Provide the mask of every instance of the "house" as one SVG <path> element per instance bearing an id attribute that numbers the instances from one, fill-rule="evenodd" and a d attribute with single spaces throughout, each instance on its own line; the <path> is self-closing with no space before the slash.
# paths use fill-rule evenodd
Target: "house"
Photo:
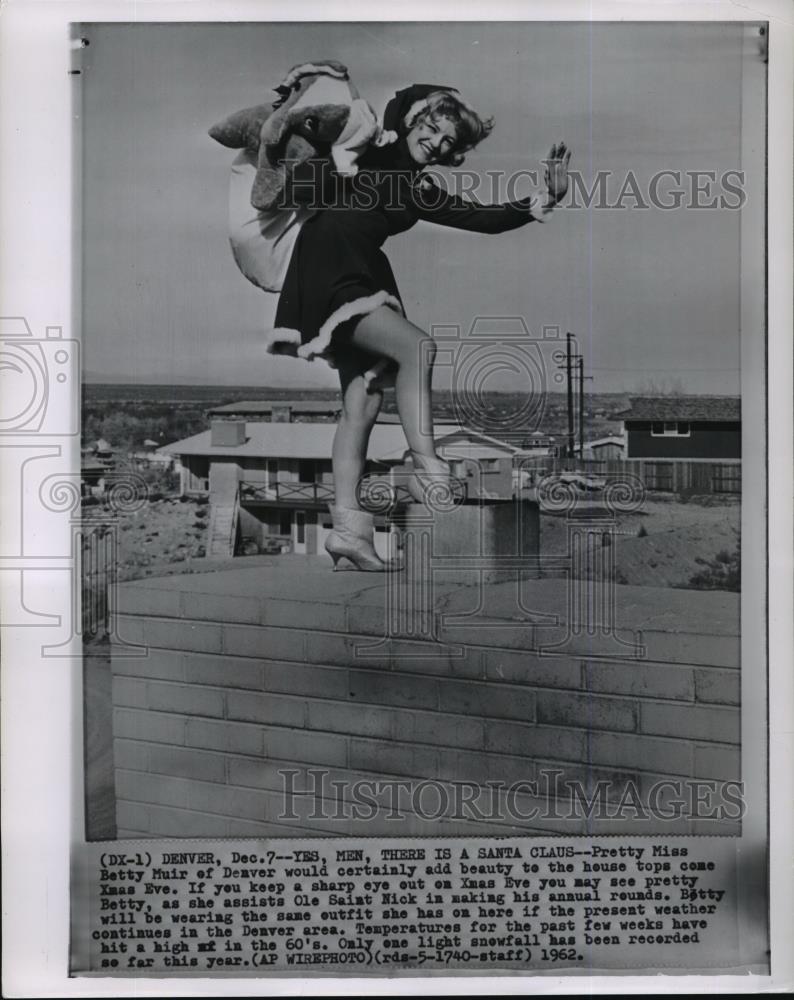
<path id="1" fill-rule="evenodd" d="M 91 496 L 100 497 L 104 495 L 106 486 L 106 477 L 109 471 L 107 465 L 84 456 L 81 460 L 81 497 Z"/>
<path id="2" fill-rule="evenodd" d="M 235 461 L 245 473 L 241 478 L 252 483 L 274 485 L 279 482 L 323 483 L 332 484 L 331 461 L 330 456 L 336 425 L 322 422 L 303 423 L 299 426 L 280 422 L 227 420 L 213 420 L 209 430 L 159 448 L 157 454 L 164 457 L 178 456 L 181 469 L 180 492 L 188 496 L 201 496 L 211 492 L 210 467 L 226 461 Z M 369 452 L 380 464 L 397 465 L 408 448 L 399 421 L 379 419 L 371 435 Z M 436 429 L 457 428 L 457 424 L 441 424 L 436 425 Z M 395 456 L 390 462 L 381 457 L 387 453 Z"/>
<path id="3" fill-rule="evenodd" d="M 276 551 L 286 541 L 294 552 L 312 554 L 320 550 L 330 523 L 327 506 L 334 494 L 330 458 L 335 425 L 329 422 L 302 423 L 229 420 L 213 420 L 209 430 L 163 447 L 159 451 L 178 456 L 181 466 L 181 491 L 184 496 L 209 495 L 211 512 L 208 555 L 229 555 L 233 553 L 238 534 L 255 542 L 260 549 Z M 377 426 L 372 430 L 371 453 L 392 451 L 406 442 L 400 426 Z M 386 529 L 382 520 L 378 527 L 383 533 Z"/>
<path id="4" fill-rule="evenodd" d="M 116 469 L 116 458 L 110 444 L 104 439 L 100 438 L 87 448 L 81 449 L 81 496 L 103 496 L 106 488 L 106 477 Z"/>
<path id="5" fill-rule="evenodd" d="M 611 435 L 585 442 L 584 449 L 584 458 L 598 461 L 609 460 L 618 460 L 625 457 L 626 443 L 624 436 Z"/>
<path id="6" fill-rule="evenodd" d="M 132 465 L 140 469 L 159 468 L 165 471 L 179 472 L 179 466 L 178 459 L 172 454 L 159 450 L 155 442 L 155 448 L 147 447 L 145 441 L 143 449 L 138 450 L 127 453 L 127 458 Z"/>
<path id="7" fill-rule="evenodd" d="M 209 495 L 211 509 L 209 555 L 230 555 L 239 535 L 256 543 L 260 550 L 275 550 L 286 541 L 294 552 L 312 554 L 321 550 L 325 535 L 331 526 L 328 504 L 333 498 L 332 445 L 336 428 L 334 423 L 224 420 L 214 419 L 209 430 L 161 448 L 159 452 L 179 459 L 181 494 L 189 496 Z M 468 495 L 512 497 L 514 457 L 521 451 L 513 446 L 454 424 L 439 422 L 435 427 L 439 453 L 451 462 L 453 473 L 466 482 Z M 400 423 L 389 420 L 377 423 L 371 433 L 367 473 L 397 484 L 411 468 L 407 443 Z M 385 517 L 376 518 L 376 548 L 384 555 L 392 544 Z"/>
<path id="8" fill-rule="evenodd" d="M 93 456 L 96 463 L 103 465 L 106 470 L 110 470 L 114 468 L 115 464 L 115 456 L 111 445 L 104 438 L 100 438 L 93 444 L 89 450 Z"/>
<path id="9" fill-rule="evenodd" d="M 741 457 L 741 400 L 737 397 L 693 396 L 631 397 L 629 408 L 616 414 L 623 422 L 627 459 L 674 459 L 686 461 L 739 461 Z"/>
<path id="10" fill-rule="evenodd" d="M 237 419 L 252 421 L 265 421 L 294 423 L 301 422 L 332 422 L 337 420 L 342 406 L 340 397 L 327 400 L 316 400 L 287 399 L 274 401 L 248 400 L 234 402 L 215 407 L 208 411 L 208 418 Z"/>
<path id="11" fill-rule="evenodd" d="M 557 445 L 556 437 L 539 432 L 532 432 L 524 438 L 521 444 L 522 451 L 528 454 L 552 454 Z"/>
<path id="12" fill-rule="evenodd" d="M 741 493 L 741 401 L 739 397 L 719 396 L 668 396 L 664 397 L 631 397 L 629 408 L 615 414 L 623 423 L 627 462 L 635 466 L 648 489 L 676 493 Z"/>
<path id="13" fill-rule="evenodd" d="M 510 498 L 514 493 L 515 459 L 524 453 L 522 449 L 486 434 L 456 425 L 435 422 L 436 450 L 440 456 L 449 462 L 452 475 L 466 483 L 467 495 L 475 497 Z M 412 465 L 407 447 L 383 456 L 380 461 L 398 470 L 402 468 L 411 471 Z"/>

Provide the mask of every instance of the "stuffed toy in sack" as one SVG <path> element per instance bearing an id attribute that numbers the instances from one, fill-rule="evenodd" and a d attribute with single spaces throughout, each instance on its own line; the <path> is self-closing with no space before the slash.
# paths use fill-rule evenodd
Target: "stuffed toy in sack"
<path id="1" fill-rule="evenodd" d="M 241 150 L 232 164 L 229 204 L 229 232 L 232 251 L 239 269 L 251 282 L 266 291 L 280 292 L 300 225 L 317 210 L 307 206 L 288 208 L 280 204 L 291 171 L 295 165 L 328 153 L 338 174 L 352 177 L 357 171 L 356 160 L 369 144 L 382 145 L 397 138 L 395 134 L 382 132 L 372 109 L 350 81 L 347 68 L 333 60 L 318 60 L 294 66 L 275 90 L 280 96 L 276 103 L 259 105 L 238 112 L 209 129 L 209 135 L 226 147 Z"/>

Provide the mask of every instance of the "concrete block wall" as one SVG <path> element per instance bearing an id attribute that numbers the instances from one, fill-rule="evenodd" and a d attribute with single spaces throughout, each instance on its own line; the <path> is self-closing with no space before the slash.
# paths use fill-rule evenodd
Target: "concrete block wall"
<path id="1" fill-rule="evenodd" d="M 617 605 L 632 610 L 630 625 L 643 622 L 644 659 L 631 659 L 610 636 L 568 635 L 556 652 L 542 652 L 556 632 L 542 618 L 565 605 L 564 580 L 532 581 L 537 623 L 498 620 L 499 599 L 511 585 L 495 584 L 489 593 L 490 620 L 465 627 L 438 619 L 436 638 L 384 637 L 384 582 L 360 573 L 331 574 L 325 560 L 278 556 L 251 568 L 143 581 L 119 587 L 113 656 L 114 745 L 119 836 L 383 835 L 489 833 L 732 833 L 737 824 L 681 818 L 669 821 L 571 816 L 565 782 L 579 782 L 588 795 L 603 781 L 613 805 L 634 788 L 644 801 L 659 780 L 740 780 L 738 599 L 733 595 L 619 587 Z M 400 798 L 408 808 L 401 820 L 388 819 L 390 799 L 381 795 L 372 817 L 351 814 L 351 783 L 378 779 L 434 782 L 421 798 Z M 487 788 L 495 782 L 520 783 L 510 813 L 493 818 L 494 798 L 477 798 L 478 809 L 451 816 L 454 782 Z M 465 605 L 471 596 L 450 584 L 439 600 L 447 609 Z M 667 628 L 654 625 L 666 600 L 680 602 L 681 614 L 667 614 Z M 557 788 L 559 807 L 549 809 L 545 789 Z M 286 788 L 306 794 L 283 799 Z"/>

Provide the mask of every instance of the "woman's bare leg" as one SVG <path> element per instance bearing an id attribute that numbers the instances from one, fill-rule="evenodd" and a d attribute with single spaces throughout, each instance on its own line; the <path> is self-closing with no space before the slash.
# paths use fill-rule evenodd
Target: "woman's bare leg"
<path id="1" fill-rule="evenodd" d="M 414 454 L 432 459 L 436 457 L 433 435 L 431 396 L 432 369 L 437 347 L 432 338 L 391 308 L 383 306 L 366 315 L 357 323 L 352 336 L 353 344 L 367 351 L 389 358 L 398 364 L 395 389 L 398 410 L 409 447 Z"/>
<path id="2" fill-rule="evenodd" d="M 379 390 L 368 391 L 367 384 L 359 367 L 340 365 L 339 370 L 343 400 L 342 410 L 333 443 L 332 460 L 336 506 L 359 510 L 357 486 L 364 473 L 368 441 L 382 404 L 383 394 Z"/>

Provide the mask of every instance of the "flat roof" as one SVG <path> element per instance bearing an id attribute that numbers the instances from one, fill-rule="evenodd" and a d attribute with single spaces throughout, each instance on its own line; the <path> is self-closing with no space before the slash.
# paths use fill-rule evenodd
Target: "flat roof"
<path id="1" fill-rule="evenodd" d="M 225 404 L 211 408 L 208 412 L 211 415 L 217 415 L 234 413 L 259 414 L 271 413 L 274 408 L 288 408 L 297 413 L 334 413 L 340 410 L 342 405 L 341 398 L 327 400 L 299 400 L 301 399 L 268 401 L 262 400 L 246 400 Z"/>
<path id="2" fill-rule="evenodd" d="M 208 430 L 182 440 L 162 446 L 158 451 L 171 454 L 213 457 L 231 456 L 237 458 L 271 458 L 330 459 L 336 425 L 332 423 L 277 423 L 254 421 L 246 423 L 246 441 L 238 446 L 215 446 L 211 445 L 212 431 Z M 402 454 L 408 447 L 401 425 L 377 425 L 372 430 L 368 452 L 371 458 L 376 459 L 396 451 Z"/>
<path id="3" fill-rule="evenodd" d="M 252 421 L 246 423 L 246 441 L 239 445 L 212 446 L 212 430 L 205 431 L 186 439 L 162 446 L 157 453 L 185 455 L 275 458 L 330 459 L 336 425 L 331 423 L 288 423 Z M 495 457 L 522 453 L 523 449 L 456 424 L 436 424 L 436 439 L 439 449 L 474 457 Z M 370 459 L 393 462 L 400 461 L 409 447 L 400 423 L 377 423 L 372 431 L 368 452 Z"/>

